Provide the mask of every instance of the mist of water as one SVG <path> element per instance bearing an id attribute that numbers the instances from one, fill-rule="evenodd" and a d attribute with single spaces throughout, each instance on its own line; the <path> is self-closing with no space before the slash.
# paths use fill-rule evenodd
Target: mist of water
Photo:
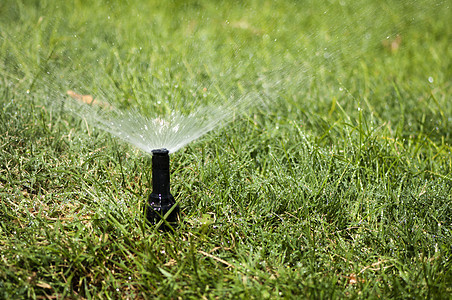
<path id="1" fill-rule="evenodd" d="M 67 99 L 73 102 L 69 105 L 72 112 L 96 126 L 129 143 L 148 153 L 155 149 L 164 148 L 168 149 L 172 154 L 191 142 L 199 138 L 221 124 L 226 124 L 233 119 L 234 115 L 238 115 L 263 98 L 258 93 L 248 93 L 237 97 L 232 100 L 223 104 L 213 105 L 201 105 L 192 110 L 189 114 L 184 114 L 175 110 L 166 115 L 153 117 L 142 114 L 138 109 L 120 110 L 113 107 L 103 108 L 95 107 L 88 104 L 74 103 L 75 100 Z"/>

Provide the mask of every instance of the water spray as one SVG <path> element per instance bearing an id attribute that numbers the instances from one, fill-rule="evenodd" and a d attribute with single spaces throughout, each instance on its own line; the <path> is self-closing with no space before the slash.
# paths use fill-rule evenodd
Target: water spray
<path id="1" fill-rule="evenodd" d="M 169 150 L 164 148 L 152 150 L 152 183 L 153 188 L 152 192 L 149 196 L 145 211 L 147 220 L 150 224 L 155 225 L 159 223 L 166 216 L 165 220 L 172 226 L 176 226 L 179 215 L 179 209 L 173 196 L 170 192 L 170 182 L 169 159 Z M 167 227 L 164 223 L 163 227 Z"/>

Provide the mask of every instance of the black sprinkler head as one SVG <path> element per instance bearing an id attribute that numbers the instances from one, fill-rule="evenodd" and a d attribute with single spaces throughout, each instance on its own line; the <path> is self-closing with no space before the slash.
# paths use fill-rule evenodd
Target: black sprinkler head
<path id="1" fill-rule="evenodd" d="M 148 199 L 148 203 L 146 206 L 146 216 L 147 220 L 150 224 L 155 225 L 172 209 L 166 219 L 169 224 L 174 227 L 177 223 L 179 215 L 179 209 L 173 196 L 170 192 L 170 182 L 169 159 L 169 151 L 164 148 L 160 149 L 152 150 L 152 175 L 153 189 Z M 168 228 L 164 223 L 162 228 Z M 172 207 L 176 205 L 176 207 Z"/>

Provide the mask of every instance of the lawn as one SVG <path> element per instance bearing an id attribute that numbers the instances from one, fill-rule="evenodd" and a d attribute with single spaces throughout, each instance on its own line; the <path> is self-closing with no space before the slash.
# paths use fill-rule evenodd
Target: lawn
<path id="1" fill-rule="evenodd" d="M 0 299 L 106 298 L 123 299 L 174 298 L 186 299 L 355 298 L 449 298 L 452 293 L 452 50 L 452 11 L 448 1 L 283 1 L 261 0 L 239 1 L 117 1 L 83 0 L 64 1 L 2 0 L 0 10 Z M 164 231 L 145 223 L 143 208 L 151 191 L 151 157 L 147 152 L 154 147 L 154 137 L 169 148 L 180 142 L 171 157 L 171 190 L 181 208 L 181 221 L 175 231 Z M 202 127 L 199 135 L 176 135 L 170 144 L 157 130 L 176 114 L 180 115 L 184 124 Z M 128 134 L 141 134 L 138 123 L 151 120 L 154 130 L 149 130 L 147 146 L 119 134 L 122 126 L 108 126 L 124 113 L 130 117 L 120 124 L 131 124 Z"/>

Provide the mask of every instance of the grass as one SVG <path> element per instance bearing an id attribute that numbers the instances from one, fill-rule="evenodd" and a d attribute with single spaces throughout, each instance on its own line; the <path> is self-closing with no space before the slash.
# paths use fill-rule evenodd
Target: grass
<path id="1" fill-rule="evenodd" d="M 132 1 L 106 4 L 101 1 L 78 1 L 57 5 L 50 1 L 6 1 L 0 4 L 0 258 L 0 298 L 265 298 L 448 298 L 452 291 L 452 165 L 451 36 L 449 3 L 424 1 L 332 3 L 259 1 L 181 1 L 159 2 Z M 229 125 L 216 129 L 171 156 L 172 191 L 181 207 L 183 221 L 175 233 L 165 233 L 144 224 L 142 209 L 151 185 L 149 156 L 116 139 L 62 109 L 66 89 L 74 88 L 83 93 L 103 96 L 121 108 L 137 107 L 146 113 L 167 105 L 159 114 L 182 106 L 189 112 L 191 95 L 202 86 L 215 87 L 229 95 L 261 90 L 266 102 L 236 117 Z M 194 97 L 196 101 L 219 101 Z"/>

